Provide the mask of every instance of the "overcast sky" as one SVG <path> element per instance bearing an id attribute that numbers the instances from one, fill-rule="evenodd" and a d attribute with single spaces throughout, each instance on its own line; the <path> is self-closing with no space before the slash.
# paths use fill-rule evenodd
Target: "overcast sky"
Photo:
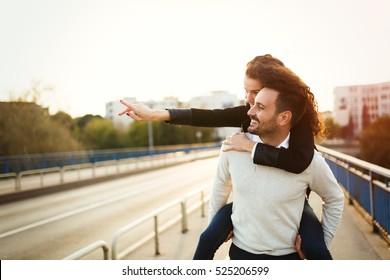
<path id="1" fill-rule="evenodd" d="M 257 55 L 269 53 L 279 58 L 308 84 L 316 96 L 321 111 L 333 109 L 333 88 L 337 86 L 386 82 L 390 81 L 390 1 L 368 0 L 343 1 L 331 0 L 236 0 L 137 0 L 0 0 L 0 101 L 8 101 L 10 92 L 16 95 L 32 87 L 33 81 L 39 81 L 42 86 L 53 86 L 55 90 L 46 97 L 44 106 L 50 106 L 52 114 L 61 109 L 74 117 L 90 114 L 105 115 L 105 103 L 127 97 L 136 97 L 139 101 L 161 100 L 166 96 L 175 96 L 184 101 L 195 95 L 203 95 L 213 90 L 227 90 L 241 98 L 244 96 L 243 77 L 246 63 Z"/>

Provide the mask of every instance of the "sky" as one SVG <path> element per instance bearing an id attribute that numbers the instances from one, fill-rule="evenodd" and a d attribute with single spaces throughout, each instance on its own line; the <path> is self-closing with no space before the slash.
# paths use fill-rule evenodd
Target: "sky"
<path id="1" fill-rule="evenodd" d="M 61 110 L 75 117 L 91 114 L 105 115 L 105 103 L 133 96 L 139 101 L 160 100 L 168 96 L 178 97 L 182 101 L 187 101 L 193 96 L 205 95 L 214 90 L 226 90 L 243 100 L 244 95 L 243 80 L 246 63 L 256 56 L 269 53 L 278 58 L 303 79 L 316 96 L 320 111 L 333 110 L 333 88 L 339 86 L 382 83 L 390 81 L 390 0 L 326 0 L 138 0 L 0 0 L 0 101 L 7 101 L 38 85 L 40 88 L 51 87 L 52 91 L 43 91 L 41 105 L 49 107 L 51 114 Z"/>

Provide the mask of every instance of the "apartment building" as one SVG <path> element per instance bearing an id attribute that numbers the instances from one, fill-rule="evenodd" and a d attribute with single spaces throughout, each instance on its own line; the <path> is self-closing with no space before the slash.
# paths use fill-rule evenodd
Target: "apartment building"
<path id="1" fill-rule="evenodd" d="M 357 85 L 336 87 L 334 90 L 334 118 L 337 123 L 342 126 L 345 126 L 352 122 L 355 137 L 361 132 L 366 121 L 373 122 L 377 118 L 384 115 L 390 115 L 390 82 L 383 83 L 364 85 Z"/>

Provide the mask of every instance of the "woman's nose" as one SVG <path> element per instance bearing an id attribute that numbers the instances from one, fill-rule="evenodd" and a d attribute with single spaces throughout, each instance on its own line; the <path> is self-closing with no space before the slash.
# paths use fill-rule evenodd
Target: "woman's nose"
<path id="1" fill-rule="evenodd" d="M 254 104 L 254 102 L 256 95 L 252 94 L 248 94 L 247 97 L 247 101 L 252 107 Z"/>

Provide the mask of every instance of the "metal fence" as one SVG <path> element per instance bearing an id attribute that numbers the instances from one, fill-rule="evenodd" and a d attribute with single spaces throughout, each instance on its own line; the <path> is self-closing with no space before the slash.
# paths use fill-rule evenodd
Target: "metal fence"
<path id="1" fill-rule="evenodd" d="M 210 193 L 210 187 L 205 187 L 189 193 L 182 199 L 173 201 L 165 205 L 149 214 L 118 229 L 115 233 L 113 238 L 111 252 L 113 260 L 121 259 L 148 242 L 152 240 L 154 241 L 154 248 L 156 256 L 160 254 L 159 236 L 165 231 L 176 224 L 181 220 L 181 232 L 184 233 L 188 231 L 188 216 L 196 210 L 201 209 L 201 216 L 205 217 L 205 204 L 209 201 Z M 131 234 L 132 230 L 143 224 L 151 220 L 154 220 L 152 231 L 139 241 L 132 244 L 124 244 L 124 247 L 120 252 L 118 247 L 120 239 L 126 234 Z M 106 242 L 102 240 L 100 240 L 91 244 L 64 258 L 64 260 L 73 260 L 80 259 L 99 249 L 103 250 L 104 257 L 105 261 L 109 259 L 109 249 Z M 180 212 L 162 225 L 159 224 L 159 217 L 173 207 L 178 205 L 180 206 Z M 191 204 L 189 202 L 189 198 L 195 198 L 195 202 Z"/>
<path id="2" fill-rule="evenodd" d="M 157 146 L 152 149 L 147 147 L 143 148 L 130 148 L 122 149 L 100 150 L 69 152 L 56 153 L 38 154 L 32 154 L 9 156 L 0 156 L 0 174 L 13 173 L 18 173 L 23 171 L 45 169 L 50 168 L 84 164 L 93 164 L 99 162 L 113 160 L 117 161 L 118 160 L 156 155 L 168 153 L 181 152 L 187 153 L 191 151 L 218 148 L 220 147 L 220 143 L 204 143 L 200 144 L 175 145 L 165 146 Z"/>
<path id="3" fill-rule="evenodd" d="M 10 173 L 0 174 L 0 194 L 19 193 L 23 191 L 28 191 L 52 187 L 60 186 L 68 183 L 81 182 L 88 180 L 110 176 L 124 174 L 128 174 L 145 170 L 182 163 L 200 158 L 205 158 L 217 155 L 220 150 L 208 145 L 207 148 L 203 147 L 190 148 L 182 149 L 179 151 L 166 150 L 162 153 L 140 157 L 127 158 L 116 160 L 109 160 L 92 163 L 77 164 L 59 167 L 53 167 L 41 169 L 21 171 L 17 173 Z"/>
<path id="4" fill-rule="evenodd" d="M 333 172 L 339 183 L 344 187 L 348 194 L 349 202 L 355 206 L 373 227 L 373 231 L 381 234 L 390 245 L 390 170 L 338 152 L 324 147 L 318 146 L 319 151 L 322 153 Z"/>

